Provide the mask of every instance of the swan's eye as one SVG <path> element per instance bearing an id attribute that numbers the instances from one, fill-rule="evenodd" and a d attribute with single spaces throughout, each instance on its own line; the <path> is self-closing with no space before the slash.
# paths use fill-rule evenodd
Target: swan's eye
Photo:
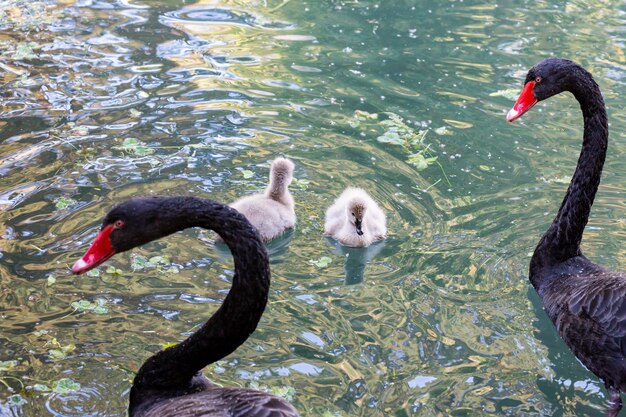
<path id="1" fill-rule="evenodd" d="M 536 83 L 540 83 L 542 81 L 542 77 L 541 76 L 537 76 L 535 79 L 535 80 Z"/>
<path id="2" fill-rule="evenodd" d="M 351 214 L 356 217 L 355 213 L 353 211 Z"/>
<path id="3" fill-rule="evenodd" d="M 118 220 L 114 222 L 113 226 L 115 229 L 119 229 L 123 227 L 124 225 L 124 221 L 120 220 Z"/>

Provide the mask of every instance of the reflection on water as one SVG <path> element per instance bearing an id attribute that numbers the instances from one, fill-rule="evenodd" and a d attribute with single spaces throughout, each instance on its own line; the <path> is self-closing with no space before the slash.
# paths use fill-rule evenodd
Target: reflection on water
<path id="1" fill-rule="evenodd" d="M 268 242 L 266 246 L 267 251 L 270 258 L 270 265 L 284 263 L 289 251 L 289 247 L 295 234 L 293 229 L 288 229 L 282 234 Z M 215 252 L 219 255 L 222 260 L 231 260 L 231 254 L 227 245 L 222 240 L 217 240 L 207 239 L 207 241 L 214 244 Z"/>
<path id="2" fill-rule="evenodd" d="M 333 253 L 340 256 L 344 257 L 345 285 L 351 285 L 363 282 L 367 263 L 371 261 L 384 247 L 384 241 L 377 242 L 367 247 L 356 247 L 344 246 L 337 241 L 331 238 L 326 238 L 327 243 L 333 247 Z"/>
<path id="3" fill-rule="evenodd" d="M 622 113 L 625 82 L 623 4 L 612 1 L 503 2 L 471 0 L 434 3 L 357 1 L 139 0 L 0 1 L 0 104 L 0 416 L 125 416 L 130 380 L 143 361 L 167 343 L 180 341 L 213 313 L 229 289 L 233 271 L 227 248 L 212 244 L 212 233 L 190 229 L 116 258 L 89 276 L 71 276 L 69 269 L 99 228 L 102 217 L 113 204 L 136 195 L 194 195 L 229 202 L 265 187 L 267 162 L 281 154 L 296 162 L 295 180 L 290 187 L 296 201 L 297 228 L 271 243 L 272 286 L 268 308 L 256 332 L 238 351 L 206 369 L 209 377 L 221 385 L 258 387 L 287 395 L 304 416 L 594 415 L 604 408 L 605 394 L 599 381 L 578 363 L 553 330 L 526 278 L 529 255 L 557 209 L 576 161 L 582 132 L 579 110 L 570 96 L 559 97 L 517 125 L 507 125 L 503 119 L 529 65 L 550 54 L 575 58 L 596 75 L 609 106 L 612 134 L 605 174 L 583 245 L 586 255 L 613 269 L 626 269 L 623 256 L 626 170 L 623 163 L 626 117 Z M 347 186 L 364 187 L 388 214 L 389 238 L 368 248 L 344 248 L 322 237 L 323 209 Z M 423 167 L 411 159 L 414 144 L 397 140 L 386 121 L 392 114 L 402 119 L 406 128 L 424 135 L 422 144 L 436 160 Z M 372 115 L 366 124 L 355 119 L 356 114 Z"/>

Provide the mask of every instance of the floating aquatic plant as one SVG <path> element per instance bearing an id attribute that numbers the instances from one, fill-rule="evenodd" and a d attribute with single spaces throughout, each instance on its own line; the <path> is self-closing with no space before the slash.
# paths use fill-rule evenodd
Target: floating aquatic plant
<path id="1" fill-rule="evenodd" d="M 294 400 L 296 392 L 295 388 L 288 386 L 277 386 L 269 387 L 264 385 L 260 385 L 257 381 L 251 381 L 248 386 L 249 388 L 262 391 L 267 392 L 291 402 Z"/>
<path id="2" fill-rule="evenodd" d="M 73 392 L 80 390 L 81 386 L 78 382 L 73 381 L 72 379 L 67 378 L 63 378 L 54 382 L 52 389 L 53 392 L 64 395 Z"/>
<path id="3" fill-rule="evenodd" d="M 6 401 L 8 405 L 15 406 L 20 406 L 25 404 L 28 402 L 19 394 L 15 394 L 10 396 L 8 396 Z"/>
<path id="4" fill-rule="evenodd" d="M 52 275 L 48 275 L 46 283 L 47 283 L 47 286 L 51 286 L 55 284 L 56 282 L 56 278 Z"/>
<path id="5" fill-rule="evenodd" d="M 55 207 L 59 210 L 63 210 L 77 203 L 77 201 L 71 198 L 61 197 L 59 197 L 54 200 Z"/>
<path id="6" fill-rule="evenodd" d="M 66 345 L 61 344 L 56 337 L 52 336 L 47 330 L 35 331 L 34 335 L 45 340 L 44 347 L 49 347 L 48 351 L 48 355 L 49 359 L 53 361 L 57 361 L 65 359 L 67 355 L 74 351 L 76 347 L 75 345 L 71 343 Z"/>
<path id="7" fill-rule="evenodd" d="M 327 256 L 323 256 L 317 260 L 309 260 L 309 263 L 315 266 L 320 269 L 324 268 L 328 266 L 332 263 L 332 258 L 331 258 Z"/>
<path id="8" fill-rule="evenodd" d="M 142 255 L 136 254 L 131 254 L 131 267 L 134 271 L 146 269 L 151 268 L 155 268 L 159 272 L 179 273 L 179 268 L 171 263 L 170 259 L 166 256 L 161 256 L 159 255 L 148 258 Z"/>
<path id="9" fill-rule="evenodd" d="M 310 181 L 308 179 L 304 178 L 301 179 L 295 178 L 294 177 L 292 183 L 294 187 L 302 190 L 306 190 L 308 187 L 310 183 Z"/>
<path id="10" fill-rule="evenodd" d="M 51 24 L 61 19 L 62 11 L 56 8 L 47 1 L 27 0 L 4 0 L 0 2 L 0 26 L 9 25 L 17 29 L 28 30 L 33 30 L 37 31 L 42 29 L 44 25 Z"/>
<path id="11" fill-rule="evenodd" d="M 450 184 L 448 179 L 442 167 L 434 153 L 424 141 L 429 129 L 421 129 L 417 130 L 407 124 L 401 116 L 391 112 L 386 112 L 380 113 L 386 117 L 386 119 L 380 120 L 379 114 L 356 110 L 352 118 L 348 119 L 348 124 L 354 128 L 374 128 L 378 130 L 383 129 L 383 133 L 376 137 L 378 142 L 403 147 L 407 154 L 407 162 L 415 167 L 419 171 L 423 170 L 434 164 L 438 165 L 441 169 L 445 179 Z M 448 135 L 452 134 L 451 130 L 444 126 L 433 130 L 439 135 Z"/>
<path id="12" fill-rule="evenodd" d="M 132 137 L 124 139 L 124 140 L 121 146 L 112 147 L 123 151 L 126 153 L 137 156 L 145 156 L 153 153 L 154 149 L 150 148 L 144 142 Z"/>
<path id="13" fill-rule="evenodd" d="M 18 361 L 16 360 L 11 360 L 7 361 L 0 361 L 0 372 L 4 372 L 12 370 L 18 365 Z"/>
<path id="14" fill-rule="evenodd" d="M 102 298 L 98 298 L 93 302 L 86 300 L 82 300 L 76 301 L 71 303 L 71 307 L 73 308 L 75 312 L 92 312 L 96 314 L 107 314 L 109 311 L 106 305 L 108 301 Z"/>
<path id="15" fill-rule="evenodd" d="M 124 271 L 118 268 L 109 265 L 109 266 L 106 267 L 105 272 L 107 274 L 114 276 L 122 276 L 124 273 Z"/>

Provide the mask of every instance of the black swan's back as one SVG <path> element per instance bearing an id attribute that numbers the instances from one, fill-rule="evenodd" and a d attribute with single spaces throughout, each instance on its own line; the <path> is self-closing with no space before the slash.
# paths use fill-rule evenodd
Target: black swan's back
<path id="1" fill-rule="evenodd" d="M 297 416 L 297 412 L 289 403 L 278 397 L 256 390 L 232 388 L 216 388 L 201 392 L 157 402 L 133 415 L 137 417 L 175 417 L 236 417 L 292 417 Z"/>
<path id="2" fill-rule="evenodd" d="M 610 406 L 606 416 L 615 417 L 621 408 L 620 390 L 626 391 L 626 275 L 609 271 L 593 263 L 582 254 L 580 245 L 599 184 L 607 150 L 608 136 L 608 122 L 604 102 L 599 88 L 590 73 L 572 61 L 554 58 L 542 61 L 529 70 L 522 92 L 514 106 L 507 115 L 507 121 L 514 121 L 540 101 L 565 91 L 571 92 L 580 104 L 584 122 L 583 144 L 575 171 L 562 203 L 552 223 L 540 240 L 531 259 L 529 278 L 541 299 L 545 310 L 568 346 L 586 366 L 603 380 L 610 394 Z"/>
<path id="3" fill-rule="evenodd" d="M 73 267 L 74 273 L 82 273 L 100 264 L 116 254 L 190 227 L 201 227 L 216 231 L 229 247 L 233 256 L 235 268 L 231 290 L 220 307 L 199 330 L 180 343 L 157 353 L 145 361 L 134 379 L 130 394 L 129 415 L 135 417 L 297 417 L 298 413 L 289 403 L 273 395 L 258 391 L 240 388 L 222 388 L 210 383 L 200 372 L 204 367 L 230 354 L 253 333 L 264 311 L 268 298 L 270 279 L 269 262 L 265 247 L 256 229 L 236 210 L 215 201 L 189 197 L 148 197 L 129 200 L 116 206 L 107 214 L 100 232 L 87 252 Z"/>

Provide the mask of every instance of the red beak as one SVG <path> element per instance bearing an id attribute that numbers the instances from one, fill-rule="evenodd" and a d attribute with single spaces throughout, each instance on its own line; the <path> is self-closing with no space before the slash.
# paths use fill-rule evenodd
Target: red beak
<path id="1" fill-rule="evenodd" d="M 96 237 L 94 241 L 86 253 L 82 258 L 75 262 L 72 268 L 73 273 L 80 274 L 92 269 L 106 261 L 116 253 L 110 242 L 110 234 L 114 229 L 114 225 L 106 225 Z"/>
<path id="2" fill-rule="evenodd" d="M 534 106 L 538 102 L 534 95 L 533 90 L 535 83 L 534 81 L 529 81 L 524 87 L 518 99 L 513 107 L 507 114 L 506 118 L 509 123 L 520 117 Z"/>

